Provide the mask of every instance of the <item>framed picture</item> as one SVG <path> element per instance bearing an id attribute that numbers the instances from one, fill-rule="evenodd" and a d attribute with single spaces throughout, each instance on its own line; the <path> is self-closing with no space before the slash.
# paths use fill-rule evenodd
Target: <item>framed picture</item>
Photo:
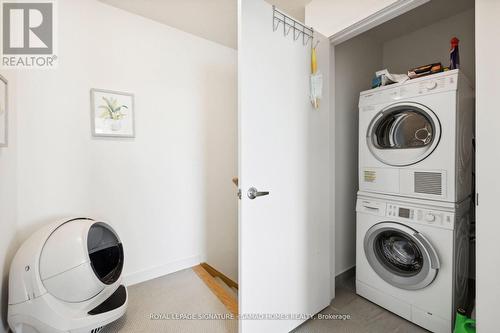
<path id="1" fill-rule="evenodd" d="M 4 77 L 0 75 L 0 147 L 7 147 L 8 141 L 8 86 L 8 82 Z"/>
<path id="2" fill-rule="evenodd" d="M 107 90 L 95 89 L 91 89 L 92 126 L 92 135 L 99 137 L 135 137 L 134 111 L 134 95 L 129 93 L 119 92 Z"/>

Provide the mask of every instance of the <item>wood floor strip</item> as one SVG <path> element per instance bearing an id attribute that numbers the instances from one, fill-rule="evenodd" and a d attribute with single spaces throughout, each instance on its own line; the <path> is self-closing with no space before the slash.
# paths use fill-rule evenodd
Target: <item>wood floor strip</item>
<path id="1" fill-rule="evenodd" d="M 238 283 L 237 283 L 216 269 L 211 266 L 207 263 L 201 263 L 200 265 L 209 273 L 214 277 L 218 277 L 226 283 L 229 287 L 238 289 Z"/>
<path id="2" fill-rule="evenodd" d="M 236 316 L 238 315 L 238 303 L 236 298 L 228 293 L 221 285 L 219 285 L 212 275 L 205 270 L 201 265 L 197 265 L 192 268 L 193 270 L 208 287 L 224 305 L 230 312 Z"/>

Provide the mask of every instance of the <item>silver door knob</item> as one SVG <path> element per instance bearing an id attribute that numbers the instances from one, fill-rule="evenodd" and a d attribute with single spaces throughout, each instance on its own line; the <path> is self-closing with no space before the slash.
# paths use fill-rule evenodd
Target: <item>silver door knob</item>
<path id="1" fill-rule="evenodd" d="M 252 200 L 258 197 L 263 196 L 269 195 L 269 192 L 259 192 L 255 187 L 251 187 L 248 191 L 247 194 L 248 198 L 252 199 Z"/>

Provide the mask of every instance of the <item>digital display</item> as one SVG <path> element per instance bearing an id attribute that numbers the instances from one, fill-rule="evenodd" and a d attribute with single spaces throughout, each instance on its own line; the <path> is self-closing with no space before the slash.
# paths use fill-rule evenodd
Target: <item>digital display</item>
<path id="1" fill-rule="evenodd" d="M 410 209 L 403 208 L 399 208 L 399 217 L 405 218 L 409 218 L 410 216 Z"/>

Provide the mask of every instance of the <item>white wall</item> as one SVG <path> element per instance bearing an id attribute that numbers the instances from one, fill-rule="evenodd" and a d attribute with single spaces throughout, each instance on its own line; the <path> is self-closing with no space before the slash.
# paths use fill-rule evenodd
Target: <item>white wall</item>
<path id="1" fill-rule="evenodd" d="M 358 107 L 359 92 L 370 89 L 371 81 L 375 71 L 382 67 L 382 44 L 375 40 L 369 35 L 363 34 L 336 46 L 334 52 L 335 74 L 335 114 L 334 135 L 331 136 L 332 144 L 335 148 L 335 207 L 334 211 L 335 235 L 335 274 L 339 275 L 355 265 L 356 221 L 356 195 L 358 188 Z"/>
<path id="2" fill-rule="evenodd" d="M 15 108 L 9 107 L 8 114 L 8 123 L 9 138 L 8 147 L 0 148 L 0 319 L 0 332 L 4 332 L 7 327 L 6 317 L 7 311 L 8 283 L 8 274 L 11 260 L 17 248 L 16 226 L 17 216 L 17 199 L 16 195 L 17 189 L 17 175 L 16 166 L 17 162 L 16 117 L 16 113 Z M 2 71 L 0 74 L 8 80 L 9 88 L 9 106 L 12 106 L 15 99 L 15 93 L 17 90 L 14 71 Z"/>
<path id="3" fill-rule="evenodd" d="M 26 238 L 33 230 L 59 216 L 70 215 L 96 216 L 112 224 L 123 240 L 126 253 L 125 274 L 127 282 L 134 283 L 192 265 L 204 259 L 234 278 L 237 270 L 236 225 L 237 221 L 235 189 L 230 180 L 236 173 L 236 51 L 93 0 L 59 1 L 59 67 L 55 70 L 19 72 L 19 85 L 25 98 L 19 100 L 16 109 L 18 116 L 18 216 L 21 239 Z M 112 139 L 92 138 L 90 134 L 90 88 L 101 88 L 134 93 L 136 110 L 136 139 Z M 214 234 L 215 230 L 226 238 L 210 239 Z"/>
<path id="4" fill-rule="evenodd" d="M 476 110 L 477 162 L 476 172 L 477 176 L 477 189 L 479 196 L 477 211 L 476 236 L 476 296 L 478 332 L 498 332 L 498 314 L 500 295 L 500 286 L 499 282 L 500 266 L 498 259 L 498 236 L 500 232 L 500 225 L 498 217 L 498 199 L 500 195 L 500 180 L 498 176 L 498 166 L 500 162 L 500 152 L 498 148 L 498 137 L 500 118 L 498 103 L 498 97 L 500 90 L 500 82 L 497 75 L 500 71 L 500 64 L 497 57 L 500 52 L 500 44 L 493 42 L 500 34 L 500 25 L 498 19 L 500 15 L 500 2 L 489 0 L 476 0 Z"/>
<path id="5" fill-rule="evenodd" d="M 474 83 L 475 64 L 474 51 L 475 42 L 474 33 L 474 8 L 471 9 L 422 28 L 411 33 L 385 42 L 383 46 L 383 67 L 388 69 L 394 73 L 406 73 L 408 69 L 427 64 L 436 62 L 440 62 L 445 66 L 449 66 L 449 51 L 451 38 L 455 36 L 460 39 L 459 48 L 460 52 L 461 68 L 466 76 Z"/>
<path id="6" fill-rule="evenodd" d="M 238 142 L 237 133 L 237 100 L 236 67 L 230 72 L 228 77 L 213 74 L 221 83 L 210 87 L 214 95 L 224 97 L 212 100 L 209 112 L 206 113 L 206 120 L 208 124 L 206 127 L 204 152 L 206 160 L 204 186 L 205 186 L 206 226 L 205 234 L 207 263 L 214 267 L 235 281 L 238 281 L 238 210 L 237 187 L 231 182 L 231 178 L 238 175 L 237 146 Z M 228 107 L 228 103 L 234 103 L 234 108 Z M 226 94 L 232 95 L 225 99 Z M 230 63 L 236 65 L 235 60 Z"/>

